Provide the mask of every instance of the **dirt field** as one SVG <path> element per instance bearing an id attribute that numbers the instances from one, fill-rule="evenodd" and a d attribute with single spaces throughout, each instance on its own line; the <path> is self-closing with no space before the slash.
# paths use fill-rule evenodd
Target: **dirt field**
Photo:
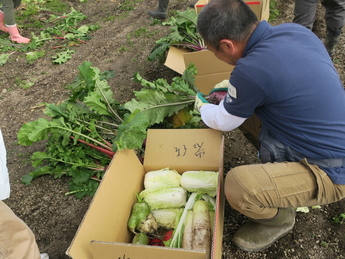
<path id="1" fill-rule="evenodd" d="M 75 47 L 75 52 L 70 60 L 63 64 L 57 65 L 52 63 L 51 56 L 47 55 L 31 64 L 26 61 L 24 53 L 14 52 L 4 66 L 0 66 L 0 123 L 8 153 L 8 165 L 12 189 L 10 198 L 5 201 L 21 219 L 28 224 L 36 236 L 40 251 L 49 253 L 52 259 L 64 259 L 69 258 L 65 253 L 91 201 L 90 196 L 79 200 L 72 196 L 64 196 L 68 189 L 68 179 L 64 178 L 56 179 L 46 176 L 34 180 L 31 185 L 26 186 L 21 183 L 21 177 L 32 170 L 29 158 L 34 151 L 44 151 L 44 143 L 39 143 L 26 147 L 18 145 L 16 134 L 23 124 L 43 116 L 41 103 L 55 103 L 66 99 L 67 91 L 63 88 L 74 80 L 78 72 L 77 67 L 87 60 L 102 71 L 114 70 L 116 75 L 108 81 L 114 91 L 116 100 L 127 101 L 133 97 L 133 90 L 140 90 L 140 85 L 132 80 L 134 73 L 139 72 L 145 79 L 152 80 L 159 78 L 170 79 L 178 74 L 168 68 L 146 61 L 155 41 L 167 34 L 168 28 L 158 24 L 153 24 L 153 20 L 147 15 L 147 10 L 153 10 L 157 4 L 157 0 L 136 1 L 133 10 L 125 11 L 122 7 L 129 1 L 120 0 L 116 1 L 92 0 L 81 2 L 74 0 L 65 0 L 69 6 L 84 13 L 87 17 L 83 22 L 88 25 L 97 23 L 102 27 L 91 34 L 91 39 L 85 43 Z M 336 224 L 333 219 L 345 212 L 345 199 L 343 201 L 312 210 L 308 213 L 298 213 L 296 226 L 293 231 L 265 250 L 258 253 L 248 253 L 238 250 L 232 241 L 233 234 L 247 219 L 226 205 L 223 250 L 223 259 L 267 258 L 271 259 L 284 258 L 312 259 L 345 258 L 345 224 Z M 225 171 L 238 165 L 254 163 L 258 162 L 255 148 L 236 130 L 226 134 L 225 162 Z M 270 22 L 274 25 L 292 21 L 293 0 L 279 0 L 276 8 L 281 12 L 277 20 Z M 342 34 L 339 46 L 334 57 L 334 62 L 343 82 L 345 78 L 345 57 L 344 46 L 345 38 Z M 315 32 L 320 38 L 324 37 L 323 9 L 320 7 L 315 25 Z M 188 9 L 190 2 L 186 0 L 177 0 L 170 3 L 170 11 Z M 24 89 L 18 86 L 18 79 L 34 82 L 34 86 Z M 147 29 L 147 34 L 137 38 L 132 37 L 132 33 L 141 28 Z M 36 20 L 43 21 L 49 17 L 50 12 L 41 10 Z M 52 42 L 45 45 L 44 49 L 51 52 L 56 43 Z M 23 31 L 23 36 L 30 37 L 30 31 Z"/>

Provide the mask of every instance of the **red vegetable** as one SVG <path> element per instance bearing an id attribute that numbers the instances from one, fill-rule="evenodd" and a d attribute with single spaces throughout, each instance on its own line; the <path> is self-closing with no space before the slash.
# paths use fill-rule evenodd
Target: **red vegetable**
<path id="1" fill-rule="evenodd" d="M 214 92 L 209 95 L 208 95 L 207 99 L 209 102 L 209 103 L 218 105 L 220 102 L 220 101 L 224 99 L 227 94 L 227 91 L 216 91 Z"/>
<path id="2" fill-rule="evenodd" d="M 163 241 L 161 239 L 155 238 L 156 239 L 151 239 L 148 244 L 152 246 L 164 246 Z"/>
<path id="3" fill-rule="evenodd" d="M 168 230 L 170 231 L 167 231 L 163 237 L 163 241 L 168 241 L 170 238 L 171 240 L 171 238 L 173 234 L 173 230 Z"/>

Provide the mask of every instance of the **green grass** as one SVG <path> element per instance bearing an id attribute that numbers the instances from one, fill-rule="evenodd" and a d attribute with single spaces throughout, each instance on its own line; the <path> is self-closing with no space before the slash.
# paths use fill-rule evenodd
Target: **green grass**
<path id="1" fill-rule="evenodd" d="M 136 4 L 136 1 L 126 0 L 124 2 L 119 5 L 118 9 L 121 11 L 127 11 L 134 10 L 136 6 L 137 2 Z"/>
<path id="2" fill-rule="evenodd" d="M 18 158 L 21 158 L 21 162 L 22 164 L 26 164 L 31 163 L 31 154 L 29 153 L 21 153 L 17 154 Z"/>
<path id="3" fill-rule="evenodd" d="M 341 224 L 345 223 L 345 213 L 343 213 L 334 217 L 333 218 L 333 222 L 337 224 Z"/>
<path id="4" fill-rule="evenodd" d="M 272 21 L 277 20 L 277 19 L 280 14 L 279 10 L 277 9 L 276 8 L 278 1 L 274 0 L 271 0 L 269 4 L 270 6 L 270 10 L 269 21 Z"/>
<path id="5" fill-rule="evenodd" d="M 114 15 L 111 15 L 105 18 L 102 19 L 105 21 L 114 21 L 118 18 Z"/>
<path id="6" fill-rule="evenodd" d="M 26 81 L 18 77 L 16 79 L 15 77 L 15 81 L 14 79 L 16 85 L 19 87 L 23 89 L 27 89 L 33 86 L 34 84 L 34 82 Z"/>
<path id="7" fill-rule="evenodd" d="M 22 5 L 24 7 L 17 12 L 16 19 L 22 28 L 26 29 L 29 28 L 43 28 L 45 25 L 43 21 L 37 19 L 37 16 L 41 10 L 48 10 L 55 13 L 63 13 L 68 12 L 69 8 L 67 4 L 59 0 L 50 1 L 40 0 L 33 0 L 35 1 L 27 0 L 23 0 Z"/>
<path id="8" fill-rule="evenodd" d="M 121 47 L 120 47 L 118 51 L 119 53 L 123 53 L 130 50 L 129 49 L 129 48 L 123 46 Z"/>
<path id="9" fill-rule="evenodd" d="M 147 28 L 140 28 L 138 29 L 128 35 L 131 37 L 138 38 L 145 34 L 149 31 Z"/>
<path id="10" fill-rule="evenodd" d="M 329 245 L 329 243 L 325 241 L 321 241 L 321 243 L 320 243 L 322 247 L 328 247 Z"/>
<path id="11" fill-rule="evenodd" d="M 48 9 L 55 13 L 65 13 L 69 11 L 69 7 L 66 3 L 59 0 L 55 0 L 53 1 L 47 2 L 46 6 L 47 8 Z"/>

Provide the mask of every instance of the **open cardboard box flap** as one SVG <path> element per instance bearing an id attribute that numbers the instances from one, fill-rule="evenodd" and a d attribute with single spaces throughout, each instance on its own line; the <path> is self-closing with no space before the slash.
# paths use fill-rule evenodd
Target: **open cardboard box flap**
<path id="1" fill-rule="evenodd" d="M 259 20 L 268 20 L 269 18 L 269 4 L 270 0 L 259 0 L 257 1 L 244 1 L 252 10 L 256 15 Z M 195 7 L 196 13 L 199 14 L 204 6 L 210 2 L 210 0 L 200 0 L 196 2 Z"/>
<path id="2" fill-rule="evenodd" d="M 179 73 L 183 74 L 187 66 L 192 63 L 196 66 L 197 70 L 197 74 L 195 77 L 195 84 L 200 91 L 205 94 L 208 94 L 211 89 L 218 83 L 226 79 L 229 79 L 231 71 L 234 69 L 234 66 L 228 64 L 216 58 L 212 52 L 208 50 L 199 51 L 195 52 L 189 52 L 188 50 L 172 46 L 169 49 L 165 63 L 165 67 L 166 66 Z"/>
<path id="3" fill-rule="evenodd" d="M 130 244 L 134 235 L 127 228 L 127 222 L 130 216 L 132 207 L 136 200 L 136 194 L 143 190 L 143 182 L 145 173 L 150 170 L 156 170 L 168 167 L 182 173 L 188 170 L 208 170 L 219 171 L 219 185 L 217 199 L 217 206 L 212 254 L 213 259 L 220 259 L 222 255 L 222 243 L 224 212 L 223 178 L 223 138 L 221 132 L 210 129 L 153 129 L 148 131 L 145 154 L 145 160 L 144 165 L 140 162 L 133 150 L 123 150 L 116 153 L 88 209 L 66 254 L 74 259 L 115 259 L 122 258 L 173 259 L 177 258 L 205 259 L 205 253 L 195 251 L 162 247 L 140 246 Z"/>
<path id="4" fill-rule="evenodd" d="M 224 72 L 231 72 L 234 67 L 216 58 L 212 52 L 208 50 L 203 50 L 199 51 L 191 52 L 185 49 L 172 46 L 169 49 L 165 63 L 165 67 L 166 66 L 181 74 L 182 74 L 187 66 L 192 63 L 196 66 L 197 70 L 197 76 L 208 75 L 208 74 Z"/>
<path id="5" fill-rule="evenodd" d="M 229 80 L 230 76 L 230 72 L 220 72 L 222 73 L 217 73 L 206 75 L 201 76 L 197 76 L 195 80 L 195 84 L 200 92 L 204 94 L 208 95 L 210 91 L 214 88 L 215 85 L 223 81 L 224 80 Z"/>

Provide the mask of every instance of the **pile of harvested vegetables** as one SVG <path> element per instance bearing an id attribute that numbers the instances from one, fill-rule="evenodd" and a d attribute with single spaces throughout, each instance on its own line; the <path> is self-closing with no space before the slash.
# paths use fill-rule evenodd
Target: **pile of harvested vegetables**
<path id="1" fill-rule="evenodd" d="M 207 258 L 210 258 L 211 254 L 212 237 L 216 204 L 216 197 L 218 185 L 218 172 L 208 171 L 187 171 L 181 174 L 172 169 L 165 168 L 160 170 L 147 172 L 144 179 L 144 187 L 146 188 L 137 195 L 137 202 L 133 205 L 131 215 L 128 221 L 128 229 L 135 234 L 132 243 L 143 245 L 164 246 L 174 248 L 181 248 L 202 251 L 206 251 Z"/>
<path id="2" fill-rule="evenodd" d="M 24 124 L 20 129 L 17 135 L 19 144 L 24 145 L 30 145 L 36 142 L 46 140 L 46 146 L 44 152 L 34 152 L 31 158 L 34 170 L 23 177 L 22 181 L 26 184 L 30 184 L 32 180 L 42 175 L 48 174 L 56 178 L 64 176 L 70 177 L 68 194 L 73 194 L 79 199 L 86 195 L 93 196 L 98 187 L 109 164 L 116 151 L 124 149 L 136 149 L 139 157 L 144 155 L 144 145 L 148 128 L 201 128 L 200 115 L 194 111 L 194 102 L 197 91 L 194 85 L 196 69 L 193 64 L 189 65 L 182 76 L 173 78 L 170 84 L 164 79 L 158 79 L 153 82 L 149 82 L 136 73 L 134 79 L 142 85 L 141 91 L 134 92 L 135 98 L 123 104 L 113 99 L 114 95 L 106 80 L 113 76 L 113 71 L 101 72 L 89 62 L 85 62 L 79 67 L 79 76 L 66 88 L 70 90 L 70 98 L 58 104 L 44 104 L 45 108 L 44 113 L 49 119 L 41 118 Z M 214 102 L 214 94 L 207 97 Z"/>

